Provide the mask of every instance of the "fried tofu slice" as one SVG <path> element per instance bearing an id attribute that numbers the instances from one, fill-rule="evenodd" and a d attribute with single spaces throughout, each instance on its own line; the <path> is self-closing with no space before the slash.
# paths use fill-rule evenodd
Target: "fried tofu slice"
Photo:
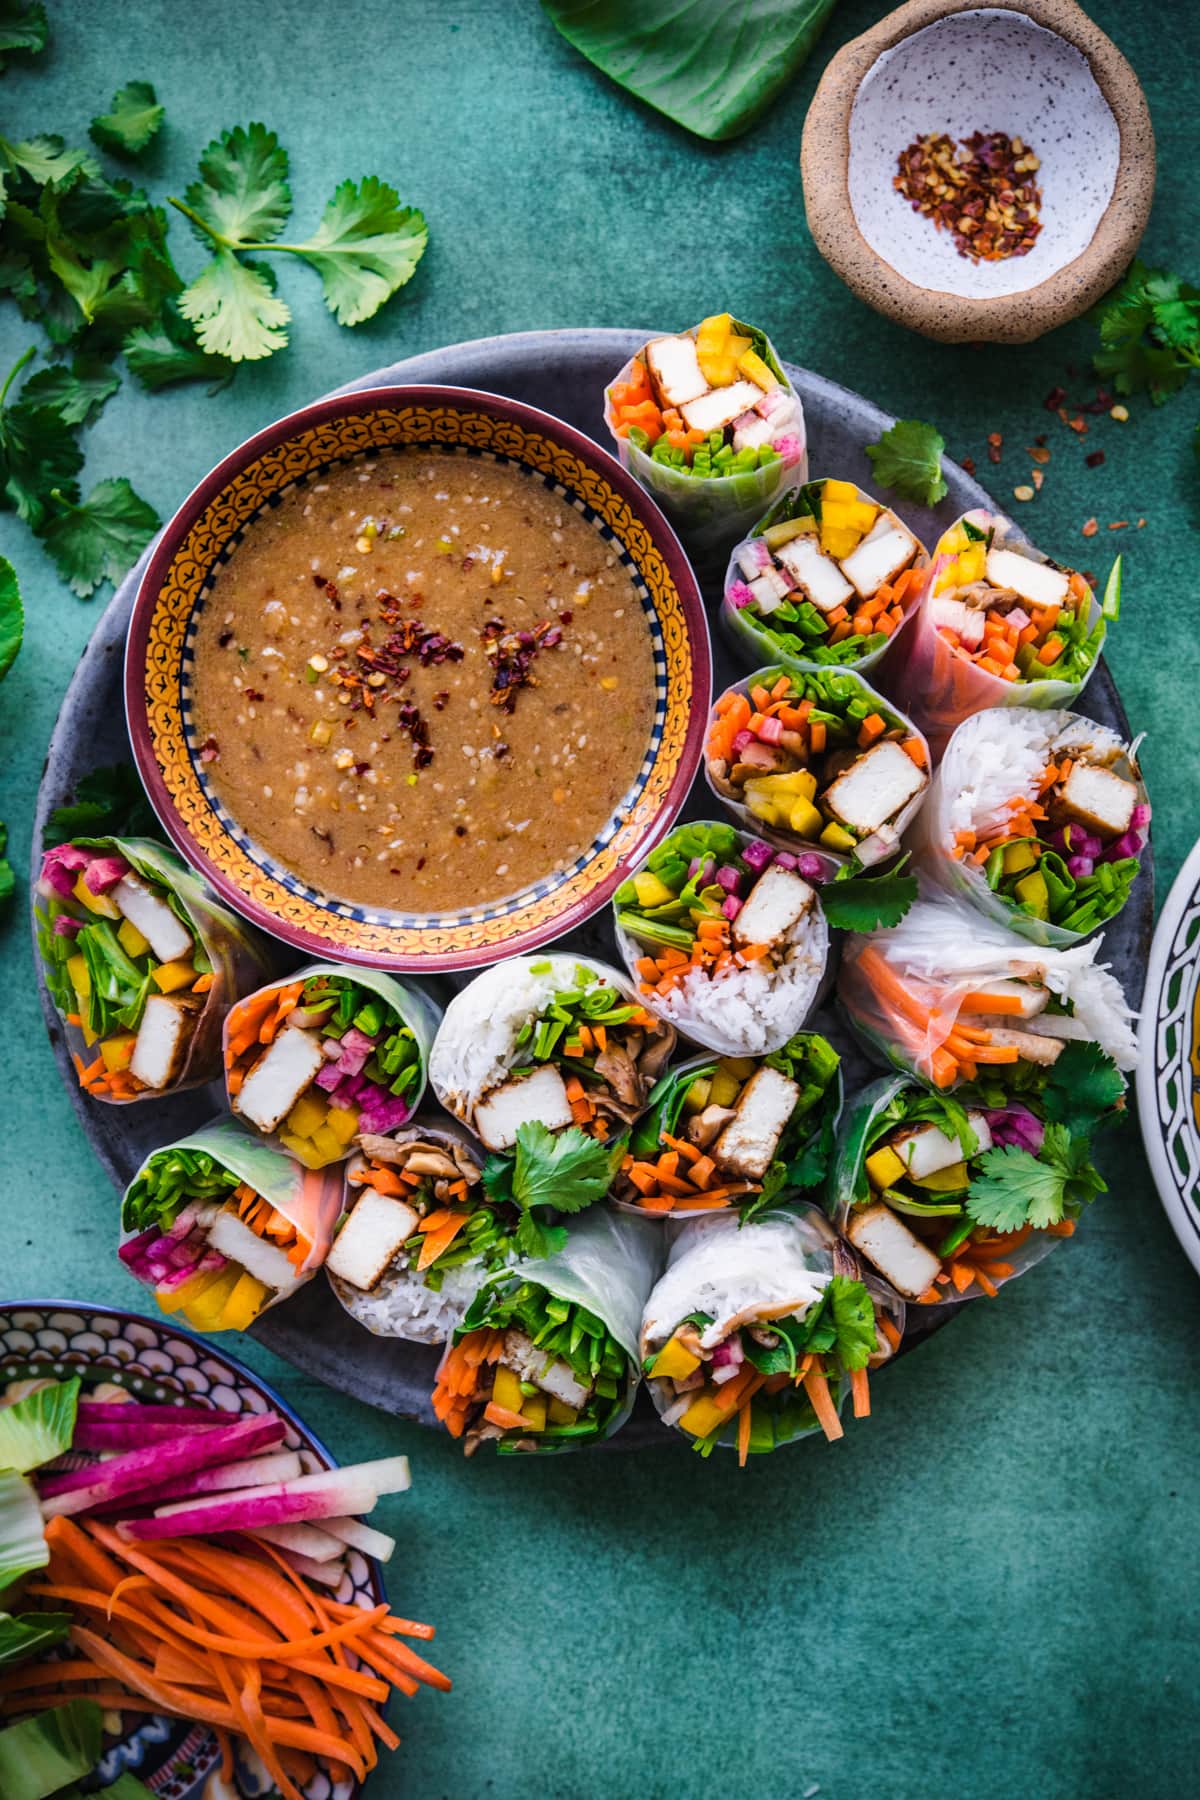
<path id="1" fill-rule="evenodd" d="M 401 1199 L 385 1196 L 369 1188 L 363 1190 L 347 1220 L 335 1238 L 326 1262 L 327 1271 L 363 1292 L 370 1292 L 375 1288 L 403 1245 L 419 1227 L 421 1217 L 413 1207 Z"/>
<path id="2" fill-rule="evenodd" d="M 168 1087 L 181 1073 L 198 1010 L 193 1002 L 172 996 L 152 995 L 146 1000 L 129 1066 L 130 1073 L 149 1088 L 160 1091 Z"/>
<path id="3" fill-rule="evenodd" d="M 1117 838 L 1129 829 L 1138 796 L 1137 786 L 1107 768 L 1084 762 L 1076 762 L 1057 799 L 1061 809 L 1086 827 L 1104 837 Z"/>
<path id="4" fill-rule="evenodd" d="M 899 1217 L 886 1205 L 879 1203 L 854 1211 L 845 1234 L 854 1247 L 907 1299 L 916 1301 L 932 1284 L 942 1268 L 939 1258 L 923 1244 Z"/>
<path id="5" fill-rule="evenodd" d="M 652 341 L 645 349 L 645 364 L 661 406 L 679 408 L 709 392 L 709 384 L 700 368 L 695 341 L 690 336 L 667 336 Z"/>
<path id="6" fill-rule="evenodd" d="M 764 1064 L 755 1072 L 738 1097 L 733 1119 L 727 1124 L 713 1147 L 712 1154 L 721 1169 L 750 1180 L 762 1180 L 771 1164 L 781 1138 L 800 1096 L 799 1084 L 778 1070 Z"/>
<path id="7" fill-rule="evenodd" d="M 1064 1048 L 1064 1041 L 1059 1038 L 997 1026 L 989 1022 L 988 1026 L 993 1046 L 1002 1048 L 1009 1047 L 1016 1048 L 1020 1058 L 1043 1067 L 1053 1066 Z"/>
<path id="8" fill-rule="evenodd" d="M 284 1250 L 260 1237 L 240 1220 L 232 1209 L 227 1208 L 221 1211 L 208 1230 L 209 1246 L 239 1265 L 249 1274 L 280 1295 L 290 1293 L 299 1283 L 299 1273 Z"/>
<path id="9" fill-rule="evenodd" d="M 509 1329 L 505 1335 L 501 1361 L 521 1379 L 532 1382 L 544 1392 L 576 1409 L 582 1408 L 592 1391 L 580 1382 L 569 1365 L 561 1359 L 555 1359 L 536 1347 L 527 1335 L 516 1329 Z"/>
<path id="10" fill-rule="evenodd" d="M 732 925 L 732 934 L 735 946 L 774 945 L 784 942 L 815 902 L 814 889 L 795 872 L 771 864 L 759 878 Z"/>
<path id="11" fill-rule="evenodd" d="M 1012 550 L 992 548 L 987 551 L 985 565 L 987 581 L 994 587 L 1014 592 L 1024 601 L 1038 608 L 1060 607 L 1066 602 L 1069 591 L 1069 577 L 1063 571 Z"/>
<path id="12" fill-rule="evenodd" d="M 232 1108 L 262 1133 L 274 1132 L 312 1082 L 324 1063 L 318 1034 L 285 1027 L 276 1037 L 247 1077 L 240 1091 L 231 1101 Z"/>
<path id="13" fill-rule="evenodd" d="M 169 962 L 191 957 L 194 949 L 192 936 L 168 903 L 157 894 L 133 872 L 123 876 L 111 891 L 111 898 L 121 913 L 147 941 L 154 956 L 162 962 Z"/>
<path id="14" fill-rule="evenodd" d="M 803 533 L 782 544 L 776 553 L 778 560 L 790 573 L 804 596 L 824 614 L 850 601 L 854 594 L 853 586 L 834 559 L 824 554 L 812 534 Z"/>
<path id="15" fill-rule="evenodd" d="M 515 1144 L 520 1125 L 529 1122 L 540 1122 L 553 1132 L 573 1124 L 573 1115 L 562 1076 L 554 1065 L 546 1063 L 529 1074 L 504 1083 L 475 1107 L 474 1129 L 485 1145 L 493 1151 L 507 1151 Z"/>
<path id="16" fill-rule="evenodd" d="M 883 511 L 867 534 L 849 555 L 841 559 L 840 568 L 862 600 L 870 600 L 882 586 L 894 580 L 915 558 L 919 547 L 916 538 L 891 512 Z"/>
<path id="17" fill-rule="evenodd" d="M 824 806 L 844 824 L 859 833 L 869 834 L 897 816 L 924 787 L 928 778 L 896 742 L 888 740 L 876 744 L 860 757 L 831 784 L 822 797 Z"/>
<path id="18" fill-rule="evenodd" d="M 693 400 L 679 407 L 687 428 L 707 432 L 724 429 L 755 405 L 762 391 L 752 382 L 740 380 L 724 388 L 712 389 Z"/>

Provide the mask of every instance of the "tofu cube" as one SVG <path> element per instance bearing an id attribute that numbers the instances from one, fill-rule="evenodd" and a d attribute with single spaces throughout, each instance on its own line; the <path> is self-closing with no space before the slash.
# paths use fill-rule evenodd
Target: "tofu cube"
<path id="1" fill-rule="evenodd" d="M 891 1147 L 911 1176 L 918 1180 L 938 1172 L 963 1160 L 963 1150 L 957 1137 L 950 1136 L 932 1124 L 919 1127 L 894 1142 Z M 976 1155 L 992 1147 L 992 1138 L 985 1114 L 969 1110 L 967 1117 L 977 1137 Z"/>
<path id="2" fill-rule="evenodd" d="M 148 887 L 137 875 L 130 873 L 123 877 L 111 891 L 111 898 L 124 918 L 128 920 L 147 941 L 154 955 L 160 962 L 167 963 L 190 958 L 193 951 L 193 941 L 190 933 L 166 901 Z"/>
<path id="3" fill-rule="evenodd" d="M 723 430 L 754 405 L 761 392 L 754 383 L 742 379 L 726 387 L 703 392 L 700 397 L 680 406 L 686 428 L 708 432 Z"/>
<path id="4" fill-rule="evenodd" d="M 835 561 L 823 553 L 812 534 L 802 534 L 789 540 L 778 548 L 777 558 L 792 576 L 803 594 L 824 614 L 853 599 L 854 589 Z"/>
<path id="5" fill-rule="evenodd" d="M 475 1106 L 474 1129 L 485 1145 L 494 1151 L 507 1151 L 515 1145 L 519 1126 L 527 1122 L 540 1122 L 553 1132 L 573 1124 L 573 1117 L 562 1076 L 556 1067 L 547 1063 L 528 1075 L 503 1084 Z"/>
<path id="6" fill-rule="evenodd" d="M 941 1269 L 940 1260 L 888 1206 L 878 1203 L 853 1212 L 845 1234 L 854 1247 L 907 1299 L 914 1301 L 932 1285 Z"/>
<path id="7" fill-rule="evenodd" d="M 581 1384 L 566 1361 L 554 1359 L 541 1350 L 520 1330 L 512 1329 L 506 1332 L 501 1361 L 521 1379 L 533 1382 L 546 1393 L 568 1405 L 579 1409 L 587 1402 L 591 1389 Z"/>
<path id="8" fill-rule="evenodd" d="M 1060 607 L 1066 602 L 1069 591 L 1069 577 L 1059 569 L 1037 561 L 1017 551 L 992 547 L 987 552 L 985 565 L 987 580 L 992 587 L 1014 591 L 1026 602 L 1040 608 Z"/>
<path id="9" fill-rule="evenodd" d="M 814 889 L 795 872 L 772 865 L 757 880 L 745 904 L 731 926 L 735 946 L 747 946 L 755 944 L 777 945 L 787 940 L 797 925 L 814 904 Z"/>
<path id="10" fill-rule="evenodd" d="M 658 338 L 646 346 L 645 361 L 652 383 L 663 407 L 679 407 L 704 395 L 709 391 L 709 384 L 700 368 L 695 341 L 688 336 Z"/>
<path id="11" fill-rule="evenodd" d="M 734 1117 L 726 1126 L 713 1148 L 712 1155 L 722 1170 L 747 1179 L 760 1180 L 765 1176 L 800 1095 L 798 1084 L 774 1068 L 764 1065 L 758 1068 L 739 1096 Z"/>
<path id="12" fill-rule="evenodd" d="M 286 1026 L 277 1036 L 247 1077 L 240 1091 L 231 1101 L 232 1109 L 265 1134 L 275 1131 L 313 1081 L 324 1062 L 318 1034 Z"/>
<path id="13" fill-rule="evenodd" d="M 764 571 L 748 584 L 760 614 L 768 615 L 775 611 L 791 590 L 786 577 L 773 567 Z"/>
<path id="14" fill-rule="evenodd" d="M 403 1245 L 419 1226 L 419 1216 L 415 1209 L 402 1200 L 382 1195 L 366 1187 L 356 1202 L 348 1219 L 334 1240 L 326 1262 L 328 1271 L 364 1293 L 375 1288 Z"/>
<path id="15" fill-rule="evenodd" d="M 1138 794 L 1137 786 L 1104 767 L 1076 761 L 1059 796 L 1059 806 L 1089 829 L 1105 837 L 1117 838 L 1129 829 Z"/>
<path id="16" fill-rule="evenodd" d="M 197 1012 L 196 1008 L 185 1001 L 162 995 L 151 995 L 146 1001 L 129 1065 L 130 1073 L 150 1088 L 159 1091 L 169 1086 L 181 1073 Z"/>
<path id="17" fill-rule="evenodd" d="M 881 586 L 892 581 L 914 560 L 919 548 L 917 540 L 892 513 L 884 511 L 850 555 L 842 559 L 840 567 L 863 601 L 872 598 Z"/>
<path id="18" fill-rule="evenodd" d="M 883 741 L 870 748 L 836 778 L 823 795 L 823 805 L 844 824 L 862 834 L 869 834 L 896 816 L 925 787 L 928 777 L 895 741 Z"/>
<path id="19" fill-rule="evenodd" d="M 242 1222 L 230 1207 L 221 1211 L 208 1230 L 209 1245 L 279 1295 L 290 1293 L 299 1283 L 299 1273 L 284 1250 L 260 1237 Z"/>

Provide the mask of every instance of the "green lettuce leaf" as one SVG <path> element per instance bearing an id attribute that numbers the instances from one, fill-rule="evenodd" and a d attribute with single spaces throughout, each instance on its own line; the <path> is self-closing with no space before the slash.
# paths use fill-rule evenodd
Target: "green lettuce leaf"
<path id="1" fill-rule="evenodd" d="M 43 1519 L 35 1491 L 22 1474 L 0 1468 L 0 1593 L 33 1571 L 45 1567 L 49 1560 L 49 1550 L 45 1540 Z M 0 1793 L 6 1792 L 0 1784 Z"/>
<path id="2" fill-rule="evenodd" d="M 21 647 L 24 628 L 24 616 L 22 600 L 16 571 L 6 557 L 0 556 L 0 681 L 8 673 Z"/>
<path id="3" fill-rule="evenodd" d="M 77 1699 L 0 1730 L 0 1792 L 6 1800 L 47 1800 L 66 1786 L 92 1773 L 102 1752 L 102 1714 L 100 1706 L 91 1700 Z"/>
<path id="4" fill-rule="evenodd" d="M 71 1446 L 74 1433 L 78 1400 L 81 1384 L 77 1376 L 66 1381 L 35 1390 L 12 1404 L 0 1407 L 0 1469 L 25 1474 L 64 1454 Z"/>
<path id="5" fill-rule="evenodd" d="M 745 131 L 791 79 L 809 55 L 835 0 L 541 0 L 559 32 L 595 66 L 634 95 L 702 138 L 719 141 Z"/>
<path id="6" fill-rule="evenodd" d="M 38 1656 L 66 1640 L 72 1621 L 69 1613 L 38 1613 L 14 1615 L 0 1611 L 0 1670 L 13 1667 Z"/>
<path id="7" fill-rule="evenodd" d="M 90 136 L 101 148 L 119 157 L 135 157 L 147 147 L 158 130 L 165 115 L 163 106 L 157 102 L 154 88 L 149 82 L 135 80 L 120 89 L 114 96 L 109 113 L 92 118 Z"/>

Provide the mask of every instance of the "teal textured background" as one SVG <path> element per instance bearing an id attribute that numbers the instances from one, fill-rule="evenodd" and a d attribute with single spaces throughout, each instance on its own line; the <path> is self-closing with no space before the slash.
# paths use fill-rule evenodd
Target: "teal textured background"
<path id="1" fill-rule="evenodd" d="M 978 1794 L 1014 1800 L 1180 1795 L 1196 1789 L 1197 1285 L 1160 1212 L 1132 1122 L 1109 1157 L 1110 1187 L 1073 1242 L 993 1305 L 982 1302 L 877 1386 L 875 1417 L 834 1448 L 808 1444 L 737 1472 L 730 1457 L 702 1464 L 681 1448 L 520 1464 L 476 1458 L 308 1383 L 251 1344 L 245 1350 L 346 1460 L 406 1449 L 414 1459 L 414 1491 L 381 1511 L 402 1542 L 389 1582 L 398 1609 L 438 1622 L 437 1657 L 458 1685 L 400 1708 L 404 1744 L 370 1794 L 453 1800 L 664 1800 L 819 1794 L 826 1800 Z M 804 113 L 824 61 L 884 10 L 864 0 L 839 5 L 808 68 L 748 138 L 705 147 L 616 90 L 558 37 L 533 0 L 340 0 L 336 7 L 263 0 L 134 0 L 118 9 L 50 0 L 55 42 L 40 66 L 9 72 L 0 91 L 6 136 L 58 129 L 75 142 L 124 80 L 151 78 L 169 118 L 144 175 L 157 195 L 182 191 L 202 145 L 222 126 L 263 117 L 291 150 L 296 221 L 309 224 L 341 177 L 377 171 L 428 213 L 432 244 L 408 292 L 357 332 L 335 327 L 307 268 L 279 269 L 295 317 L 292 348 L 211 399 L 195 388 L 148 399 L 126 384 L 89 436 L 86 481 L 125 472 L 165 517 L 230 445 L 315 394 L 398 357 L 464 338 L 549 325 L 681 325 L 721 305 L 767 325 L 781 351 L 906 416 L 932 417 L 1004 504 L 1029 475 L 1025 446 L 1044 431 L 1053 454 L 1038 501 L 1014 512 L 1047 550 L 1103 573 L 1118 541 L 1127 553 L 1126 611 L 1109 656 L 1135 728 L 1146 727 L 1161 897 L 1198 830 L 1196 717 L 1193 392 L 1119 426 L 1102 416 L 1081 442 L 1040 405 L 1056 382 L 1085 399 L 1092 328 L 1080 323 L 1022 349 L 943 348 L 912 337 L 853 301 L 814 252 L 805 227 L 796 156 Z M 115 1262 L 115 1203 L 62 1094 L 36 1006 L 23 896 L 0 940 L 10 1074 L 4 1110 L 2 1297 L 63 1294 L 138 1306 L 138 1290 Z M 0 693 L 0 806 L 22 872 L 42 756 L 66 682 L 98 614 L 72 597 L 12 515 L 1 517 L 0 546 L 19 566 L 29 617 L 26 647 Z M 1160 185 L 1144 251 L 1198 279 L 1195 195 L 1198 22 L 1190 3 L 1131 8 L 1106 0 L 1091 9 L 1139 71 L 1159 133 Z M 1148 520 L 1144 530 L 1079 537 L 1091 516 Z M 33 338 L 6 307 L 0 368 Z M 178 263 L 193 274 L 201 257 L 181 219 L 171 226 Z M 987 465 L 987 432 L 1004 433 L 1002 465 Z"/>

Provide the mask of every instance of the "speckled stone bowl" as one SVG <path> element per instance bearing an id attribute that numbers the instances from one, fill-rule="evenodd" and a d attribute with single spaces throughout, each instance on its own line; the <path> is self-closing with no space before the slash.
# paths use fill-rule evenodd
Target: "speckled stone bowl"
<path id="1" fill-rule="evenodd" d="M 1085 311 L 1120 277 L 1144 231 L 1153 195 L 1155 160 L 1153 132 L 1144 95 L 1128 62 L 1072 0 L 1035 0 L 965 8 L 955 0 L 910 0 L 831 59 L 806 119 L 800 156 L 808 223 L 821 254 L 862 300 L 903 324 L 941 341 L 1029 341 Z M 977 130 L 1006 132 L 1025 141 L 1040 157 L 1041 233 L 1029 254 L 996 262 L 974 262 L 958 253 L 950 233 L 914 211 L 893 185 L 898 155 L 911 141 L 928 132 L 944 132 L 957 142 Z"/>

